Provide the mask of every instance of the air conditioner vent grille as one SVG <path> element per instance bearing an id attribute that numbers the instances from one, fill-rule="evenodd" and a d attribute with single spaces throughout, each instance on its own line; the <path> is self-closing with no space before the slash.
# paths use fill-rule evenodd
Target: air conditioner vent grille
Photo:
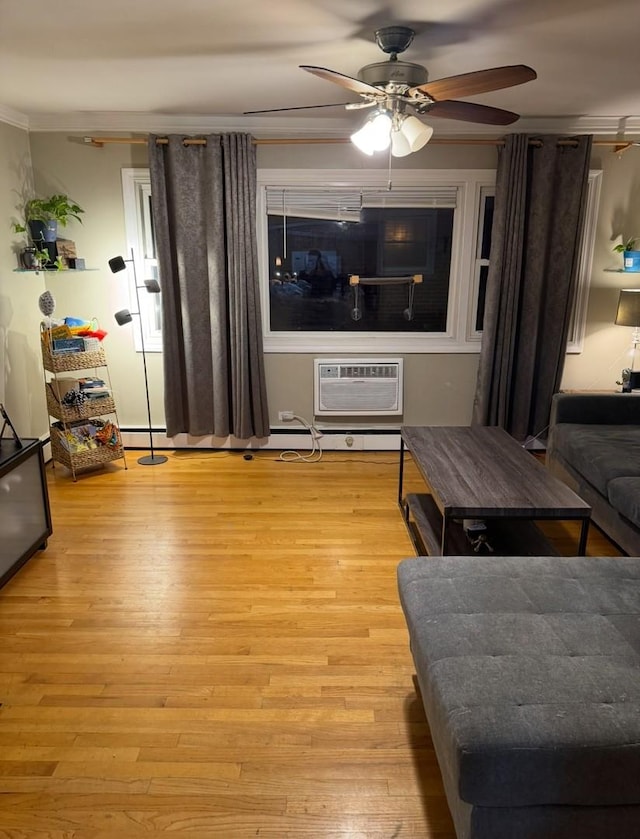
<path id="1" fill-rule="evenodd" d="M 402 358 L 395 359 L 315 359 L 314 392 L 314 407 L 316 415 L 351 416 L 359 416 L 398 415 L 402 413 L 403 379 Z"/>

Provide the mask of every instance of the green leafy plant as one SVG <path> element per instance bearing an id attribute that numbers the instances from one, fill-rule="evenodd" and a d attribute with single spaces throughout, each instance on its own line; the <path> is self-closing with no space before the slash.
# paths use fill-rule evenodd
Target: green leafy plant
<path id="1" fill-rule="evenodd" d="M 51 264 L 49 251 L 45 250 L 36 249 L 35 256 L 38 262 L 38 265 L 43 269 L 48 267 L 50 270 L 55 269 L 64 271 L 65 267 L 60 256 L 58 256 Z"/>
<path id="2" fill-rule="evenodd" d="M 614 246 L 613 251 L 615 252 L 622 253 L 630 251 L 634 251 L 636 243 L 640 240 L 640 237 L 633 237 L 624 242 Z"/>
<path id="3" fill-rule="evenodd" d="M 54 194 L 46 198 L 33 198 L 28 200 L 25 206 L 25 224 L 13 223 L 13 229 L 15 233 L 26 232 L 28 222 L 33 221 L 47 222 L 52 220 L 65 227 L 72 218 L 82 223 L 81 213 L 85 213 L 83 209 L 66 195 L 62 194 Z"/>

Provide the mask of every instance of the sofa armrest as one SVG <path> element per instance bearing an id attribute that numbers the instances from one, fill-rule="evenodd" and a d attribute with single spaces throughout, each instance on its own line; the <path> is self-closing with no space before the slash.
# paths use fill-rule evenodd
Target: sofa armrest
<path id="1" fill-rule="evenodd" d="M 560 423 L 593 424 L 629 424 L 640 425 L 640 395 L 621 393 L 599 393 L 595 394 L 575 393 L 558 393 L 553 396 L 550 420 L 550 426 Z"/>

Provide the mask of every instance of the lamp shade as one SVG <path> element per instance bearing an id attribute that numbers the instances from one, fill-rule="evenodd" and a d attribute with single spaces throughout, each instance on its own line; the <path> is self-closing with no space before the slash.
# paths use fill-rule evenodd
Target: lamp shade
<path id="1" fill-rule="evenodd" d="M 132 316 L 131 312 L 127 309 L 123 309 L 115 313 L 114 317 L 117 323 L 121 326 L 132 322 Z"/>
<path id="2" fill-rule="evenodd" d="M 394 157 L 401 157 L 408 156 L 412 152 L 409 142 L 402 132 L 401 130 L 392 130 L 391 137 L 391 152 Z"/>
<path id="3" fill-rule="evenodd" d="M 372 155 L 376 151 L 381 151 L 389 148 L 391 125 L 391 118 L 384 112 L 374 112 L 367 120 L 360 130 L 351 135 L 350 139 L 361 151 L 368 155 Z"/>
<path id="4" fill-rule="evenodd" d="M 121 271 L 126 268 L 125 259 L 121 256 L 116 256 L 108 261 L 109 266 L 112 273 L 116 273 Z"/>
<path id="5" fill-rule="evenodd" d="M 402 122 L 401 131 L 408 142 L 411 152 L 415 152 L 422 148 L 430 139 L 433 133 L 433 128 L 422 122 L 414 116 L 409 116 Z"/>
<path id="6" fill-rule="evenodd" d="M 640 327 L 640 289 L 622 289 L 620 292 L 615 323 L 617 325 L 633 327 Z"/>

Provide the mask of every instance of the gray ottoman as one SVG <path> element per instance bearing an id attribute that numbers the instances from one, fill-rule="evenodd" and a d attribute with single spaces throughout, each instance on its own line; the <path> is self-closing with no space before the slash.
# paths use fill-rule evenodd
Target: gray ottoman
<path id="1" fill-rule="evenodd" d="M 459 839 L 638 839 L 640 835 L 640 558 L 486 557 L 427 557 L 405 560 L 398 567 L 398 585 L 423 702 Z"/>

